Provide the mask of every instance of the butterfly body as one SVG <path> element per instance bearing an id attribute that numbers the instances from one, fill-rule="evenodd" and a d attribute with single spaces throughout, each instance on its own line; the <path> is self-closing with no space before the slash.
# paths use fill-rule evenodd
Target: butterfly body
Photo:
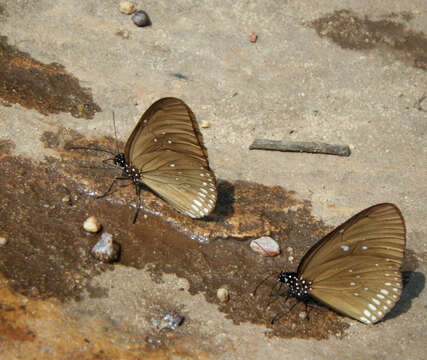
<path id="1" fill-rule="evenodd" d="M 161 99 L 152 104 L 141 117 L 126 143 L 125 152 L 118 154 L 114 157 L 114 163 L 123 169 L 123 176 L 130 179 L 136 187 L 138 199 L 142 185 L 146 185 L 158 195 L 169 203 L 178 211 L 193 218 L 201 218 L 208 215 L 215 207 L 217 195 L 215 175 L 209 166 L 207 151 L 203 143 L 203 138 L 194 115 L 190 108 L 180 99 L 170 97 Z"/>
<path id="2" fill-rule="evenodd" d="M 298 298 L 303 299 L 307 296 L 312 289 L 311 287 L 312 283 L 311 281 L 307 281 L 296 272 L 280 272 L 278 276 L 278 280 L 282 283 L 287 285 L 289 290 L 289 296 Z"/>
<path id="3" fill-rule="evenodd" d="M 339 312 L 365 323 L 371 324 L 381 320 L 393 307 L 400 297 L 402 289 L 402 282 L 400 269 L 403 261 L 405 246 L 405 226 L 403 218 L 398 208 L 394 204 L 384 203 L 370 207 L 357 214 L 338 227 L 313 246 L 305 255 L 299 265 L 296 273 L 284 272 L 279 273 L 278 281 L 289 286 L 288 296 L 293 296 L 299 298 L 309 295 Z"/>
<path id="4" fill-rule="evenodd" d="M 127 164 L 125 159 L 125 155 L 124 153 L 120 153 L 114 156 L 114 164 L 118 166 L 123 169 L 123 176 L 130 179 L 134 185 L 139 186 L 143 185 L 142 179 L 142 175 L 140 171 L 129 164 Z"/>

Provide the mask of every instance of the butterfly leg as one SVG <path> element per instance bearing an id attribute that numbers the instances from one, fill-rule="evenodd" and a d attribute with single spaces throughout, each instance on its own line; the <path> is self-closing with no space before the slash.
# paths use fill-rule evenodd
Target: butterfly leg
<path id="1" fill-rule="evenodd" d="M 137 184 L 135 184 L 136 194 L 137 200 L 136 209 L 133 220 L 133 223 L 134 225 L 137 219 L 141 203 L 140 195 L 141 193 L 141 186 Z"/>
<path id="2" fill-rule="evenodd" d="M 285 305 L 287 302 L 287 301 L 291 296 L 289 292 L 288 293 L 283 304 L 282 303 L 281 309 L 275 316 L 271 321 L 272 326 L 273 325 L 275 321 L 279 320 L 284 314 L 285 312 Z M 298 299 L 290 308 L 287 312 L 287 313 L 291 312 L 298 303 Z"/>
<path id="3" fill-rule="evenodd" d="M 111 191 L 113 187 L 117 180 L 126 180 L 129 178 L 125 177 L 117 177 L 119 178 L 115 178 L 108 189 L 105 193 L 99 196 L 97 196 L 97 200 L 98 199 L 102 198 L 106 196 L 110 193 L 111 193 Z"/>

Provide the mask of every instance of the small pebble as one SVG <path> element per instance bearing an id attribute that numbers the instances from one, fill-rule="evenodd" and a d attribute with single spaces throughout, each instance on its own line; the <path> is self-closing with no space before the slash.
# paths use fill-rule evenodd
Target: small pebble
<path id="1" fill-rule="evenodd" d="M 108 233 L 103 233 L 100 240 L 96 243 L 94 247 L 92 248 L 91 253 L 97 260 L 104 262 L 113 262 L 118 258 L 120 250 L 120 245 L 113 241 L 113 236 Z"/>
<path id="2" fill-rule="evenodd" d="M 257 41 L 257 37 L 256 33 L 252 32 L 249 37 L 249 41 L 253 43 L 255 43 Z"/>
<path id="3" fill-rule="evenodd" d="M 72 204 L 70 195 L 66 195 L 62 198 L 62 202 L 67 204 L 70 205 Z"/>
<path id="4" fill-rule="evenodd" d="M 90 216 L 90 217 L 86 219 L 83 225 L 84 230 L 91 233 L 96 233 L 101 230 L 101 225 L 98 219 L 94 216 Z"/>
<path id="5" fill-rule="evenodd" d="M 132 16 L 132 20 L 136 26 L 143 27 L 151 25 L 151 22 L 148 15 L 145 11 L 139 10 Z"/>
<path id="6" fill-rule="evenodd" d="M 307 315 L 308 314 L 304 311 L 299 313 L 299 318 L 303 320 L 306 319 Z"/>
<path id="7" fill-rule="evenodd" d="M 133 13 L 135 11 L 135 7 L 133 3 L 126 1 L 122 1 L 121 3 L 120 1 L 119 9 L 121 13 L 129 15 Z"/>
<path id="8" fill-rule="evenodd" d="M 293 248 L 292 247 L 288 247 L 287 250 L 288 253 L 293 253 Z"/>
<path id="9" fill-rule="evenodd" d="M 163 316 L 163 317 L 160 324 L 160 329 L 162 330 L 166 329 L 175 330 L 181 325 L 184 320 L 184 316 L 180 314 L 177 312 L 170 312 Z"/>
<path id="10" fill-rule="evenodd" d="M 217 296 L 220 301 L 224 303 L 228 301 L 229 299 L 229 293 L 227 289 L 223 287 L 219 288 L 218 288 L 217 292 Z"/>
<path id="11" fill-rule="evenodd" d="M 250 246 L 252 250 L 258 253 L 263 256 L 276 256 L 280 253 L 280 249 L 279 245 L 275 240 L 270 237 L 262 237 L 258 239 L 256 239 L 251 241 Z"/>
<path id="12" fill-rule="evenodd" d="M 6 238 L 4 237 L 0 237 L 0 247 L 5 246 L 7 243 L 8 242 Z"/>
<path id="13" fill-rule="evenodd" d="M 211 125 L 212 124 L 208 121 L 202 121 L 201 126 L 203 128 L 209 128 Z"/>
<path id="14" fill-rule="evenodd" d="M 293 256 L 289 256 L 288 259 L 288 260 L 291 264 L 292 262 L 293 264 L 294 258 Z"/>
<path id="15" fill-rule="evenodd" d="M 116 35 L 122 37 L 124 39 L 128 39 L 129 37 L 129 32 L 126 30 L 122 30 L 118 28 L 115 28 L 113 31 L 114 35 Z"/>

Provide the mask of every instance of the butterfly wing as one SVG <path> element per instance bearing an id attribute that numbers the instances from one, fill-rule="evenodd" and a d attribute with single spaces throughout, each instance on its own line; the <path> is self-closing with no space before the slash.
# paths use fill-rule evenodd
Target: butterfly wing
<path id="1" fill-rule="evenodd" d="M 203 144 L 203 138 L 194 115 L 190 108 L 181 99 L 171 98 L 164 98 L 155 102 L 142 116 L 127 142 L 125 150 L 125 158 L 127 163 L 141 171 L 142 181 L 161 197 L 170 203 L 179 211 L 194 218 L 199 218 L 207 215 L 214 209 L 217 196 L 215 176 L 209 166 L 206 148 Z"/>
<path id="2" fill-rule="evenodd" d="M 405 227 L 403 218 L 399 210 L 395 205 L 385 203 L 373 206 L 361 212 L 350 219 L 326 236 L 309 250 L 300 263 L 298 272 L 304 279 L 312 282 L 310 294 L 340 312 L 366 323 L 373 323 L 383 318 L 399 299 L 402 287 L 400 268 L 404 257 L 405 241 Z"/>

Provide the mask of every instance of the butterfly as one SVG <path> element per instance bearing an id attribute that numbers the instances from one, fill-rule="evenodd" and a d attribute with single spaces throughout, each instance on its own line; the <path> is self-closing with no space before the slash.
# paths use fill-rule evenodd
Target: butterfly
<path id="1" fill-rule="evenodd" d="M 138 200 L 136 212 L 133 220 L 135 224 L 140 205 L 140 194 L 142 186 L 146 185 L 158 195 L 173 206 L 178 211 L 193 218 L 201 218 L 211 213 L 215 206 L 217 197 L 217 192 L 215 175 L 209 166 L 207 151 L 203 143 L 203 138 L 198 126 L 195 116 L 189 107 L 180 99 L 168 97 L 154 102 L 141 117 L 126 143 L 125 152 L 115 155 L 113 163 L 123 169 L 123 178 L 117 179 L 130 179 L 135 186 Z M 114 181 L 107 192 L 111 191 Z"/>
<path id="2" fill-rule="evenodd" d="M 388 203 L 383 203 L 368 208 L 357 214 L 338 227 L 318 242 L 305 254 L 298 267 L 297 272 L 280 272 L 277 279 L 282 284 L 286 284 L 289 290 L 288 297 L 304 298 L 308 295 L 327 305 L 338 312 L 367 324 L 372 324 L 381 320 L 393 307 L 400 297 L 402 290 L 402 281 L 400 269 L 403 261 L 405 248 L 405 224 L 401 212 L 395 205 Z"/>

